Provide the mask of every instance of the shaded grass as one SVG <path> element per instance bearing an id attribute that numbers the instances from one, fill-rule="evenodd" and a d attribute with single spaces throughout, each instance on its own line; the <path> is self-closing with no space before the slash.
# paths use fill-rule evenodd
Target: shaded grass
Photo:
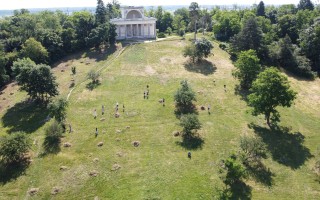
<path id="1" fill-rule="evenodd" d="M 296 169 L 300 167 L 309 159 L 313 157 L 309 149 L 303 144 L 304 142 L 305 136 L 299 132 L 294 133 L 290 133 L 289 129 L 285 127 L 274 127 L 274 129 L 270 129 L 254 125 L 251 125 L 255 133 L 259 135 L 267 145 L 268 149 L 271 153 L 273 159 L 281 164 L 293 168 L 291 169 Z"/>
<path id="2" fill-rule="evenodd" d="M 11 133 L 13 132 L 22 131 L 28 133 L 32 133 L 34 132 L 46 123 L 46 117 L 48 116 L 49 112 L 46 106 L 47 105 L 40 104 L 36 102 L 32 102 L 24 101 L 22 102 L 16 103 L 13 107 L 9 108 L 3 116 L 2 119 L 2 123 L 4 127 L 8 129 L 7 132 Z"/>

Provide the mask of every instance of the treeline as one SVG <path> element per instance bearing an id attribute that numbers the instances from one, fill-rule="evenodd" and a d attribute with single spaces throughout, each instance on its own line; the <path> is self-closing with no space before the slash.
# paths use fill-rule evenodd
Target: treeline
<path id="1" fill-rule="evenodd" d="M 156 10 L 152 9 L 146 11 L 147 15 L 157 18 L 157 29 L 168 34 L 174 32 L 182 36 L 186 32 L 194 32 L 213 31 L 212 38 L 223 42 L 220 47 L 224 48 L 236 59 L 240 52 L 252 49 L 256 52 L 263 65 L 272 66 L 280 66 L 293 73 L 299 76 L 311 78 L 320 72 L 320 6 L 315 7 L 310 0 L 301 0 L 298 6 L 291 4 L 277 7 L 273 6 L 265 6 L 262 0 L 259 4 L 246 9 L 238 9 L 235 5 L 233 10 L 222 10 L 218 6 L 210 10 L 204 9 L 200 9 L 198 4 L 194 2 L 190 4 L 189 8 L 185 8 L 177 9 L 173 14 L 163 10 L 160 5 Z"/>
<path id="2" fill-rule="evenodd" d="M 0 88 L 9 81 L 13 79 L 17 74 L 13 73 L 13 63 L 19 59 L 29 58 L 37 64 L 51 64 L 68 54 L 84 49 L 94 47 L 98 47 L 101 45 L 112 45 L 115 43 L 116 31 L 116 27 L 108 21 L 112 18 L 119 16 L 120 12 L 120 6 L 118 2 L 114 1 L 105 6 L 102 0 L 97 0 L 97 6 L 96 13 L 92 14 L 87 11 L 74 12 L 70 16 L 60 11 L 53 12 L 49 11 L 43 11 L 32 15 L 28 10 L 24 9 L 14 11 L 14 15 L 0 20 Z"/>

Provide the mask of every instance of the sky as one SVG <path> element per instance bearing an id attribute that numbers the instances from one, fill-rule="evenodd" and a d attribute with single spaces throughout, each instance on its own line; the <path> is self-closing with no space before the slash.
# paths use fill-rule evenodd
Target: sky
<path id="1" fill-rule="evenodd" d="M 98 0 L 0 0 L 0 10 L 6 10 L 26 8 L 47 8 L 68 7 L 95 7 Z M 139 6 L 172 5 L 190 5 L 190 3 L 194 1 L 201 5 L 231 5 L 235 4 L 242 5 L 251 5 L 255 3 L 259 4 L 260 0 L 189 0 L 131 0 L 118 0 L 121 5 Z M 264 0 L 263 2 L 266 4 L 298 4 L 299 0 Z M 105 4 L 106 3 L 112 0 L 104 0 Z M 320 0 L 313 0 L 318 1 Z"/>

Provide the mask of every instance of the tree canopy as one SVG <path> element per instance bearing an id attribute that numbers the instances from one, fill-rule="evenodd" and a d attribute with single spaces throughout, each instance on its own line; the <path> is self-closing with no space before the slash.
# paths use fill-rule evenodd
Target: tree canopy
<path id="1" fill-rule="evenodd" d="M 273 124 L 280 120 L 280 113 L 275 109 L 279 106 L 286 107 L 290 107 L 296 97 L 296 92 L 290 89 L 289 81 L 284 75 L 280 74 L 280 71 L 273 67 L 269 67 L 258 75 L 257 79 L 253 82 L 251 90 L 252 94 L 248 95 L 249 105 L 253 107 L 253 115 L 264 114 L 266 119 L 269 126 L 271 125 L 270 120 Z"/>

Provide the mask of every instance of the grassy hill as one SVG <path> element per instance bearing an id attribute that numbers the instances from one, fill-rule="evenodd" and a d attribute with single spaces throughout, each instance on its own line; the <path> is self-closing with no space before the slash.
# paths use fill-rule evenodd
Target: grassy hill
<path id="1" fill-rule="evenodd" d="M 218 48 L 218 44 L 214 43 L 214 56 L 209 57 L 207 61 L 198 66 L 190 65 L 182 55 L 182 50 L 189 40 L 172 39 L 159 42 L 136 44 L 119 44 L 117 48 L 104 53 L 84 52 L 68 57 L 53 69 L 58 81 L 62 96 L 69 99 L 67 122 L 72 124 L 73 132 L 65 134 L 62 143 L 69 142 L 73 146 L 69 148 L 62 147 L 58 154 L 44 156 L 42 145 L 44 134 L 44 128 L 49 125 L 45 121 L 48 111 L 44 108 L 25 102 L 26 94 L 19 91 L 17 86 L 13 84 L 9 85 L 0 96 L 0 115 L 1 119 L 0 134 L 7 134 L 19 130 L 27 132 L 35 142 L 32 148 L 32 164 L 26 169 L 20 169 L 13 172 L 1 172 L 0 185 L 0 199 L 93 199 L 97 196 L 101 199 L 212 199 L 217 193 L 217 188 L 223 188 L 218 172 L 219 161 L 226 158 L 230 153 L 238 151 L 240 135 L 259 135 L 267 145 L 270 156 L 263 162 L 271 172 L 263 177 L 249 178 L 246 182 L 251 188 L 252 199 L 317 199 L 320 195 L 320 188 L 312 171 L 315 162 L 314 155 L 320 142 L 320 79 L 310 82 L 289 77 L 291 85 L 299 95 L 292 108 L 280 109 L 282 121 L 280 125 L 287 128 L 273 133 L 266 125 L 263 117 L 253 117 L 250 113 L 250 109 L 240 95 L 236 94 L 235 87 L 238 82 L 231 75 L 233 66 L 227 53 Z M 199 133 L 202 139 L 193 145 L 183 143 L 181 137 L 174 137 L 172 132 L 182 130 L 174 113 L 173 93 L 180 87 L 179 82 L 185 78 L 197 94 L 197 107 L 211 105 L 211 115 L 199 109 L 199 118 L 203 126 Z M 87 89 L 86 73 L 92 69 L 101 71 L 100 85 L 92 90 Z M 71 92 L 69 87 L 72 79 L 71 66 L 76 66 L 77 73 L 74 78 L 76 86 Z M 39 192 L 31 198 L 27 191 L 31 188 L 39 188 Z M 114 118 L 115 106 L 119 102 L 120 118 Z M 150 95 L 148 99 L 143 99 L 143 93 L 149 84 Z M 60 187 L 60 193 L 51 196 L 52 187 Z M 88 176 L 93 169 L 99 173 L 96 177 Z M 165 107 L 157 101 L 164 97 L 166 101 Z M 140 147 L 133 147 L 132 141 L 140 141 Z M 97 109 L 98 117 L 94 120 L 93 109 Z M 192 151 L 192 158 L 188 160 L 187 151 Z M 99 136 L 95 138 L 95 128 L 99 129 Z M 106 110 L 105 114 L 101 115 L 102 104 Z M 96 145 L 100 142 L 105 142 L 101 148 Z M 60 166 L 66 166 L 67 170 L 60 170 Z M 227 85 L 227 92 L 223 90 L 223 85 Z M 123 103 L 125 107 L 124 113 L 122 109 Z"/>

